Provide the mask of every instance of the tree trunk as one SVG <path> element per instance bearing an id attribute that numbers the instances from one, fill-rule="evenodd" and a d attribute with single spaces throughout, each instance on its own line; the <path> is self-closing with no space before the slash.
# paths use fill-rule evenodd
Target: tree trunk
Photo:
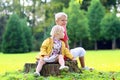
<path id="1" fill-rule="evenodd" d="M 46 63 L 43 67 L 40 73 L 42 76 L 46 76 L 55 75 L 60 75 L 61 72 L 59 70 L 60 65 L 57 63 Z M 78 68 L 77 63 L 77 61 L 65 61 L 66 65 L 69 66 L 69 72 L 80 72 L 82 71 Z M 30 72 L 34 72 L 37 65 L 37 63 L 26 63 L 24 66 L 24 70 L 26 73 Z"/>
<path id="2" fill-rule="evenodd" d="M 82 47 L 82 39 L 80 39 L 80 47 Z"/>
<path id="3" fill-rule="evenodd" d="M 74 46 L 73 46 L 75 49 L 76 45 L 76 41 L 74 41 Z"/>
<path id="4" fill-rule="evenodd" d="M 116 39 L 113 39 L 112 42 L 112 49 L 116 49 Z"/>
<path id="5" fill-rule="evenodd" d="M 97 49 L 97 41 L 95 39 L 94 47 L 96 51 Z"/>

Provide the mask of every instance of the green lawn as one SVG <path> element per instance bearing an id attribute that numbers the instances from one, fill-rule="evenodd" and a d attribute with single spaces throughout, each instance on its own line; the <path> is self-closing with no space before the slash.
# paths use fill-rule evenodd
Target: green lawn
<path id="1" fill-rule="evenodd" d="M 120 72 L 120 50 L 99 50 L 97 51 L 87 51 L 86 58 L 85 57 L 86 61 L 86 64 L 91 67 L 94 67 L 96 70 L 101 71 L 115 71 Z"/>
<path id="2" fill-rule="evenodd" d="M 0 62 L 1 60 L 0 65 L 0 73 L 9 72 L 10 71 L 11 72 L 12 71 L 23 70 L 23 67 L 25 63 L 32 63 L 36 61 L 35 56 L 39 53 L 37 52 L 30 52 L 32 53 L 18 54 L 4 54 L 0 53 Z"/>
<path id="3" fill-rule="evenodd" d="M 120 71 L 120 50 L 100 50 L 96 51 L 87 51 L 85 58 L 86 62 L 86 65 L 92 67 L 96 68 L 95 69 L 95 70 L 102 71 L 116 71 L 116 72 Z M 35 58 L 35 56 L 39 53 L 37 52 L 30 52 L 32 53 L 20 54 L 6 54 L 0 53 L 0 73 L 3 73 L 7 71 L 8 72 L 19 70 L 22 70 L 25 63 L 30 62 L 32 63 L 36 61 Z"/>

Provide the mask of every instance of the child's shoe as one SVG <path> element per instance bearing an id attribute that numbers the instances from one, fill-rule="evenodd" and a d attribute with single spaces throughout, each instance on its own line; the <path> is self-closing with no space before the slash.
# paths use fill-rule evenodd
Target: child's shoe
<path id="1" fill-rule="evenodd" d="M 60 66 L 59 70 L 63 70 L 68 71 L 69 69 L 69 67 L 67 66 Z"/>
<path id="2" fill-rule="evenodd" d="M 84 70 L 90 70 L 91 71 L 95 69 L 93 68 L 85 67 L 81 69 Z"/>
<path id="3" fill-rule="evenodd" d="M 40 76 L 40 73 L 38 72 L 34 72 L 34 76 L 36 77 Z"/>

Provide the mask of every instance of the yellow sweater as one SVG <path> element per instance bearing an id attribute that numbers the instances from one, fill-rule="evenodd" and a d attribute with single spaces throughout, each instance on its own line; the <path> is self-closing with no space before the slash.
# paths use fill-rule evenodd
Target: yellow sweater
<path id="1" fill-rule="evenodd" d="M 50 55 L 52 51 L 53 43 L 53 39 L 51 38 L 47 38 L 47 39 L 43 41 L 42 46 L 41 44 L 40 52 L 37 56 L 36 58 L 39 59 L 44 57 L 45 56 L 50 56 Z M 65 46 L 65 44 L 61 39 L 62 43 L 62 46 L 61 51 L 62 55 L 67 57 L 72 60 L 73 58 L 73 56 L 70 52 Z"/>

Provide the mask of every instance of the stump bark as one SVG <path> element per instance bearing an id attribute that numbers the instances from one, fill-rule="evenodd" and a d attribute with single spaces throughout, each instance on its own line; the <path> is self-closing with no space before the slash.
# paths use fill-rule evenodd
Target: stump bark
<path id="1" fill-rule="evenodd" d="M 40 73 L 42 76 L 46 76 L 55 75 L 59 75 L 60 73 L 59 67 L 60 67 L 59 63 L 54 63 L 56 62 L 52 63 L 46 63 L 43 67 Z M 78 68 L 77 63 L 77 61 L 65 61 L 65 65 L 69 66 L 69 72 L 80 72 L 82 71 Z M 38 63 L 26 63 L 24 66 L 24 70 L 26 73 L 30 72 L 34 72 L 36 68 L 37 64 Z"/>

